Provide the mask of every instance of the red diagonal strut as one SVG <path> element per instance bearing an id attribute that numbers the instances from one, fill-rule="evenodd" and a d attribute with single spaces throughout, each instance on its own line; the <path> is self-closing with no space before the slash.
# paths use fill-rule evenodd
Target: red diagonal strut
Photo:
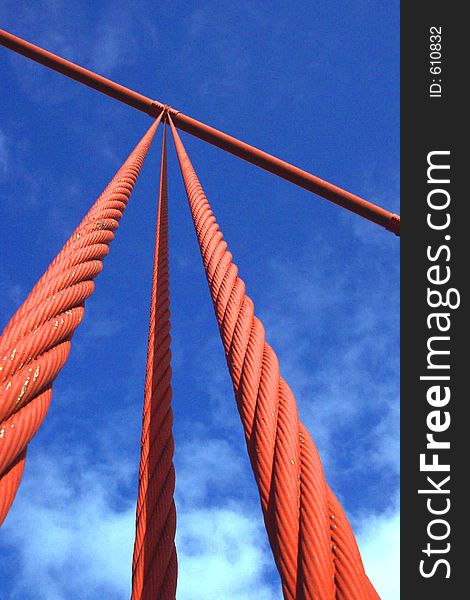
<path id="1" fill-rule="evenodd" d="M 400 220 L 399 216 L 339 187 L 325 181 L 284 161 L 190 117 L 157 101 L 151 99 L 77 65 L 7 32 L 0 29 L 0 44 L 12 50 L 82 83 L 150 115 L 156 118 L 165 108 L 169 111 L 175 124 L 178 128 L 241 158 L 351 211 L 399 235 L 400 231 Z"/>

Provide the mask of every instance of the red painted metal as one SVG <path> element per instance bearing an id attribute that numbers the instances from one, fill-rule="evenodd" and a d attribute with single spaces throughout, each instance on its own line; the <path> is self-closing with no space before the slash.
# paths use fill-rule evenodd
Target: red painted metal
<path id="1" fill-rule="evenodd" d="M 288 385 L 280 374 L 278 360 L 272 348 L 266 343 L 264 327 L 255 315 L 253 302 L 245 293 L 245 284 L 238 276 L 238 271 L 195 172 L 170 118 L 171 127 L 192 216 L 238 406 L 250 459 L 257 484 L 266 527 L 274 557 L 281 577 L 284 597 L 290 600 L 377 600 L 378 596 L 365 573 L 354 536 L 346 516 L 325 480 L 320 459 L 312 439 L 298 417 L 296 401 Z"/>
<path id="2" fill-rule="evenodd" d="M 164 105 L 154 101 L 147 97 L 131 90 L 111 80 L 101 76 L 38 46 L 30 43 L 0 28 L 0 44 L 47 67 L 120 101 L 132 107 L 156 117 L 163 110 Z"/>
<path id="3" fill-rule="evenodd" d="M 146 97 L 64 59 L 5 31 L 0 30 L 0 44 L 65 75 L 148 114 L 154 117 L 161 113 L 164 109 L 168 110 L 178 128 L 241 158 L 353 212 L 399 235 L 400 231 L 400 217 L 393 213 L 323 180 L 282 160 L 188 116 L 159 102 Z"/>
<path id="4" fill-rule="evenodd" d="M 134 548 L 132 576 L 132 600 L 175 600 L 177 580 L 177 560 L 175 543 L 176 523 L 176 512 L 174 499 L 175 473 L 173 462 L 174 442 L 172 434 L 173 413 L 171 407 L 172 391 L 171 387 L 170 314 L 168 236 L 168 203 L 166 149 L 166 132 L 164 131 L 162 152 L 152 287 L 142 429 L 138 498 L 136 514 L 136 534 Z"/>
<path id="5" fill-rule="evenodd" d="M 179 112 L 170 112 L 175 124 L 178 128 L 237 156 L 332 202 L 384 227 L 399 236 L 400 230 L 400 217 L 393 213 L 323 180 L 261 150 L 187 116 Z"/>
<path id="6" fill-rule="evenodd" d="M 160 117 L 150 128 L 98 199 L 7 325 L 0 338 L 0 525 L 3 521 L 17 492 L 24 466 L 27 446 L 43 421 L 50 403 L 53 382 L 68 358 L 71 339 L 84 314 L 84 303 L 94 290 L 94 278 L 102 271 L 102 262 L 109 251 L 108 247 L 113 238 L 153 138 L 159 122 Z"/>

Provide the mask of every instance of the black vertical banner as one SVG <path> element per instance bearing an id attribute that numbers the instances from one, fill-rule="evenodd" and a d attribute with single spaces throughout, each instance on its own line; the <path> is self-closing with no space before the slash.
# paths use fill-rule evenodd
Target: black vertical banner
<path id="1" fill-rule="evenodd" d="M 470 328 L 466 321 L 468 262 L 470 255 L 466 241 L 470 236 L 468 221 L 469 192 L 463 189 L 463 180 L 470 170 L 464 166 L 468 152 L 463 143 L 468 127 L 468 69 L 465 64 L 469 54 L 464 27 L 463 10 L 460 3 L 430 1 L 422 4 L 402 2 L 401 11 L 401 208 L 402 225 L 401 248 L 401 456 L 401 599 L 427 598 L 425 600 L 468 597 L 464 582 L 467 557 L 462 542 L 469 527 L 464 514 L 467 504 L 463 489 L 470 433 L 464 434 L 468 394 L 463 383 L 465 371 L 470 371 L 470 355 L 464 344 Z"/>

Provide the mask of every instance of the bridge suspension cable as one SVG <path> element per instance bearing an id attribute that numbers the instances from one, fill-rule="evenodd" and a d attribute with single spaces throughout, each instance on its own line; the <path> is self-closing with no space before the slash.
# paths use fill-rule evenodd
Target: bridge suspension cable
<path id="1" fill-rule="evenodd" d="M 375 600 L 379 598 L 365 573 L 355 538 L 345 513 L 326 482 L 318 452 L 308 432 L 299 419 L 295 399 L 287 383 L 281 376 L 277 356 L 265 339 L 265 329 L 254 313 L 254 304 L 245 291 L 245 287 L 202 188 L 170 116 L 170 124 L 206 275 L 224 348 L 254 476 L 258 487 L 265 524 L 275 561 L 281 577 L 285 600 Z"/>
<path id="2" fill-rule="evenodd" d="M 121 167 L 6 326 L 0 338 L 0 525 L 5 518 L 17 492 L 24 468 L 27 446 L 44 420 L 50 404 L 53 383 L 68 358 L 72 336 L 84 316 L 84 301 L 93 293 L 95 277 L 102 271 L 102 262 L 106 255 L 139 174 L 161 118 L 159 116 Z"/>
<path id="3" fill-rule="evenodd" d="M 175 543 L 176 523 L 176 511 L 174 499 L 175 483 L 175 472 L 173 463 L 174 441 L 172 433 L 173 415 L 171 404 L 172 395 L 171 380 L 169 265 L 168 246 L 168 202 L 166 148 L 166 126 L 163 135 L 153 273 L 143 414 L 138 496 L 136 514 L 136 534 L 134 548 L 132 574 L 132 600 L 174 600 L 176 595 L 177 573 L 177 560 Z"/>

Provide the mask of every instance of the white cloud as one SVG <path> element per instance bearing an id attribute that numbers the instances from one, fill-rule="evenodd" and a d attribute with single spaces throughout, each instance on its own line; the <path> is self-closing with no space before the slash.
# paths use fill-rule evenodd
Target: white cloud
<path id="1" fill-rule="evenodd" d="M 177 499 L 179 504 L 192 506 L 196 505 L 200 507 L 204 506 L 204 500 L 211 496 L 211 490 L 216 489 L 220 495 L 230 489 L 234 481 L 242 483 L 243 467 L 240 453 L 235 452 L 233 446 L 224 440 L 207 438 L 201 427 L 195 425 L 194 429 L 199 429 L 200 436 L 196 437 L 176 449 L 177 481 Z"/>
<path id="2" fill-rule="evenodd" d="M 119 489 L 132 475 L 132 467 L 125 461 L 90 465 L 76 448 L 70 448 L 67 455 L 48 457 L 36 451 L 31 458 L 21 490 L 3 529 L 5 544 L 19 556 L 18 573 L 10 599 L 63 600 L 70 598 L 92 599 L 100 597 L 123 599 L 129 597 L 132 548 L 134 535 L 134 502 L 121 497 Z M 238 497 L 211 508 L 205 508 L 219 478 L 242 480 L 233 450 L 225 441 L 214 440 L 204 448 L 202 440 L 194 439 L 185 446 L 178 475 L 179 490 L 177 544 L 179 565 L 178 600 L 249 600 L 254 597 L 264 600 L 281 599 L 280 590 L 259 512 Z M 385 513 L 369 515 L 361 520 L 358 527 L 358 540 L 366 570 L 383 600 L 396 600 L 398 596 L 399 519 L 398 508 Z M 11 559 L 12 553 L 3 552 L 3 561 Z M 197 464 L 197 472 L 191 476 L 191 469 Z"/>
<path id="3" fill-rule="evenodd" d="M 239 450 L 225 440 L 206 438 L 203 426 L 196 424 L 193 429 L 198 435 L 182 445 L 176 454 L 177 484 L 176 497 L 178 514 L 177 545 L 179 569 L 177 600 L 248 600 L 255 597 L 265 600 L 281 599 L 279 583 L 269 581 L 274 575 L 274 566 L 257 498 L 249 499 L 249 486 L 254 487 L 254 482 Z"/>
<path id="4" fill-rule="evenodd" d="M 69 598 L 92 599 L 98 598 L 119 599 L 129 598 L 132 554 L 135 526 L 135 501 L 122 494 L 135 477 L 135 468 L 126 457 L 122 440 L 117 439 L 115 452 L 102 455 L 98 461 L 90 458 L 76 446 L 47 455 L 37 448 L 30 449 L 24 480 L 12 509 L 4 524 L 2 561 L 6 564 L 16 555 L 15 563 L 18 573 L 10 599 L 65 600 Z M 177 545 L 179 567 L 178 600 L 249 599 L 255 596 L 263 600 L 274 600 L 280 597 L 272 560 L 258 506 L 253 510 L 243 497 L 242 466 L 233 448 L 223 440 L 213 439 L 208 441 L 201 435 L 180 446 L 177 499 L 178 522 Z M 238 485 L 233 499 L 227 498 L 226 490 L 236 480 Z"/>
<path id="5" fill-rule="evenodd" d="M 398 505 L 393 510 L 380 514 L 375 514 L 365 517 L 359 527 L 357 537 L 364 565 L 367 573 L 382 600 L 398 600 L 400 596 L 400 519 Z"/>
<path id="6" fill-rule="evenodd" d="M 180 573 L 177 600 L 251 600 L 256 597 L 262 600 L 273 600 L 281 597 L 279 590 L 275 591 L 265 580 L 265 575 L 272 563 L 268 551 L 262 524 L 243 512 L 240 506 L 231 509 L 197 510 L 179 516 L 177 541 Z"/>
<path id="7" fill-rule="evenodd" d="M 291 386 L 298 401 L 299 412 L 319 449 L 326 470 L 345 469 L 336 440 L 347 429 L 350 435 L 355 434 L 355 424 L 380 408 L 379 422 L 369 429 L 361 428 L 361 437 L 356 440 L 355 451 L 360 455 L 365 444 L 376 469 L 391 469 L 398 474 L 399 440 L 398 361 L 398 333 L 394 328 L 398 323 L 398 305 L 395 314 L 389 312 L 385 323 L 381 310 L 382 306 L 390 306 L 390 297 L 395 291 L 384 285 L 364 299 L 354 283 L 355 270 L 346 269 L 332 277 L 326 265 L 333 262 L 326 250 L 320 250 L 320 255 L 308 263 L 308 277 L 304 276 L 306 265 L 271 263 L 272 281 L 283 281 L 282 289 L 274 288 L 271 294 L 269 307 L 259 311 L 266 328 L 267 338 L 278 354 L 283 375 Z M 370 469 L 371 464 L 364 461 L 354 461 L 349 454 L 349 460 L 355 469 Z M 344 324 L 336 322 L 334 328 L 337 338 L 332 340 L 331 315 Z"/>
<path id="8" fill-rule="evenodd" d="M 5 544 L 19 554 L 20 560 L 16 567 L 22 575 L 15 579 L 14 588 L 11 598 L 31 598 L 49 600 L 64 600 L 70 598 L 94 598 L 101 594 L 108 598 L 123 598 L 128 596 L 130 575 L 129 560 L 132 550 L 134 527 L 134 504 L 119 497 L 119 487 L 123 474 L 105 467 L 87 464 L 75 447 L 68 455 L 49 457 L 37 452 L 30 452 L 26 473 L 17 498 L 3 528 Z M 116 499 L 121 501 L 122 507 L 116 508 Z M 4 552 L 5 561 L 10 553 Z"/>

